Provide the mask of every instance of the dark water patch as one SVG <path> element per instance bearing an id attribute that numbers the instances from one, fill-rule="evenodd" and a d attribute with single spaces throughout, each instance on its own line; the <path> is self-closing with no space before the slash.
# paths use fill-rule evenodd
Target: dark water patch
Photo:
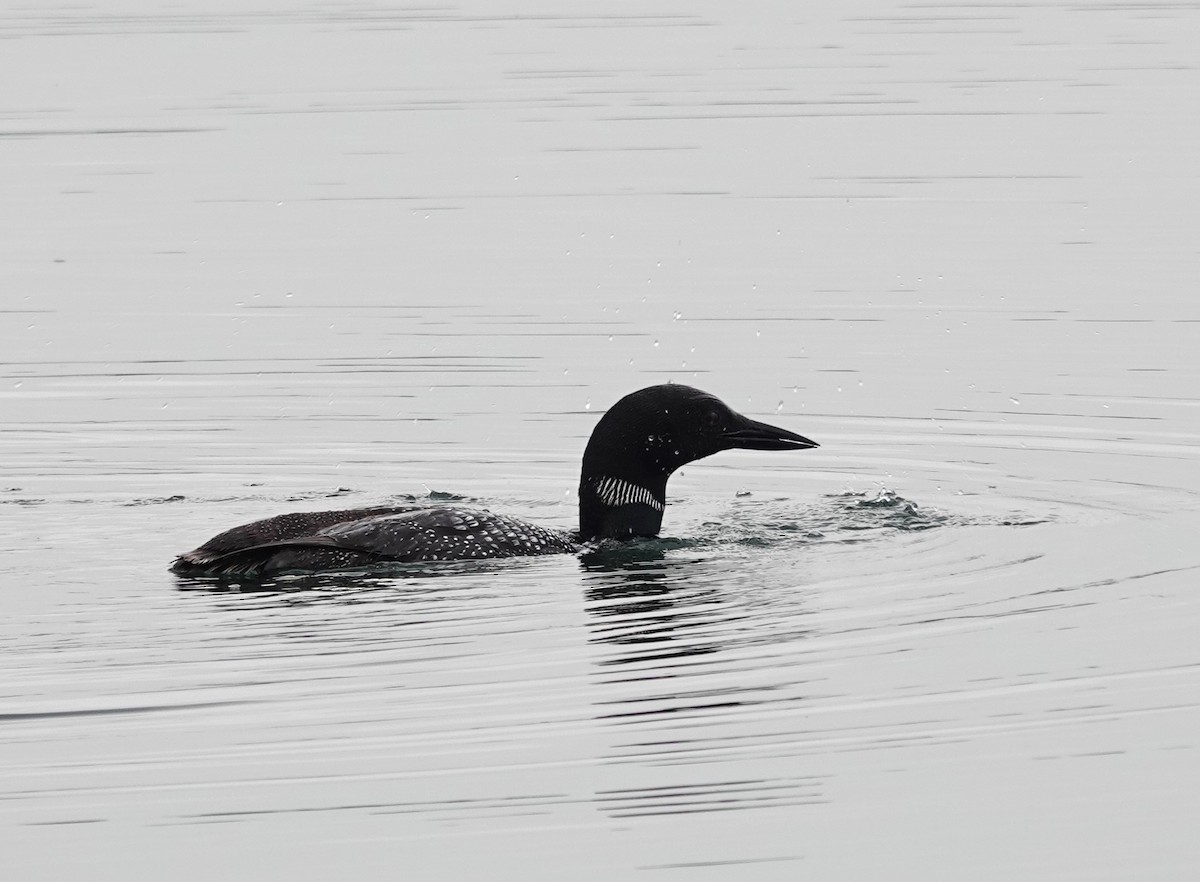
<path id="1" fill-rule="evenodd" d="M 237 503 L 260 503 L 272 505 L 283 505 L 287 503 L 339 498 L 370 493 L 377 494 L 376 490 L 364 490 L 353 487 L 340 486 L 330 489 L 317 489 L 279 494 L 264 492 L 250 494 L 207 496 L 186 496 L 179 494 L 163 497 L 138 498 L 121 504 L 131 506 L 186 500 L 192 503 L 225 505 Z M 380 497 L 368 507 L 414 504 L 425 502 L 465 502 L 469 504 L 483 506 L 485 502 L 475 497 L 437 490 L 430 490 L 424 493 L 395 493 Z M 260 482 L 252 482 L 244 485 L 249 488 L 261 488 L 265 486 Z M 91 500 L 71 500 L 76 501 L 95 501 Z M 263 517 L 270 516 L 264 512 Z"/>
<path id="2" fill-rule="evenodd" d="M 27 712 L 0 713 L 0 723 L 56 719 L 168 712 L 244 705 L 249 703 L 242 701 L 214 701 L 179 704 L 147 705 L 99 708 Z"/>
<path id="3" fill-rule="evenodd" d="M 697 869 L 702 868 L 776 863 L 789 862 L 803 860 L 803 856 L 798 855 L 751 857 L 740 859 L 650 864 L 639 866 L 638 870 L 650 870 Z"/>
<path id="4" fill-rule="evenodd" d="M 107 822 L 108 818 L 85 818 L 83 819 L 76 819 L 49 821 L 41 821 L 27 822 L 26 826 L 36 827 L 39 826 L 54 826 L 73 825 L 103 823 Z"/>
<path id="5" fill-rule="evenodd" d="M 165 504 L 185 501 L 186 497 L 178 494 L 167 496 L 138 498 L 120 504 L 129 507 Z"/>
<path id="6" fill-rule="evenodd" d="M 319 498 L 333 498 L 348 495 L 359 492 L 351 488 L 339 487 L 330 491 L 316 491 L 294 494 L 286 497 L 285 501 L 291 502 Z"/>
<path id="7" fill-rule="evenodd" d="M 247 819 L 262 816 L 332 812 L 365 812 L 375 814 L 417 814 L 453 818 L 488 817 L 499 815 L 546 814 L 552 807 L 567 805 L 586 805 L 590 800 L 563 793 L 539 793 L 535 794 L 517 794 L 495 797 L 468 797 L 428 800 L 347 803 L 323 805 L 293 805 L 277 808 L 245 809 L 180 815 L 181 820 L 192 822 Z"/>
<path id="8" fill-rule="evenodd" d="M 821 791 L 822 781 L 816 777 L 766 780 L 733 780 L 606 790 L 597 792 L 597 801 L 603 811 L 611 817 L 628 817 L 683 814 L 768 808 L 820 803 L 824 801 Z"/>
<path id="9" fill-rule="evenodd" d="M 0 504 L 6 504 L 24 506 L 39 506 L 47 504 L 48 500 L 43 498 L 22 497 L 16 498 L 8 498 L 0 499 Z"/>

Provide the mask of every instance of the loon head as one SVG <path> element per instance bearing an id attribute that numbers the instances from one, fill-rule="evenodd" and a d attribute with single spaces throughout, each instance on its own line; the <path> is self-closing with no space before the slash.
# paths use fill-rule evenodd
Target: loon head
<path id="1" fill-rule="evenodd" d="M 661 526 L 667 479 L 680 466 L 726 449 L 795 450 L 818 447 L 817 443 L 789 431 L 743 417 L 711 394 L 684 385 L 666 384 L 646 388 L 623 397 L 598 422 L 585 449 L 580 485 L 580 538 L 584 540 L 657 535 Z"/>

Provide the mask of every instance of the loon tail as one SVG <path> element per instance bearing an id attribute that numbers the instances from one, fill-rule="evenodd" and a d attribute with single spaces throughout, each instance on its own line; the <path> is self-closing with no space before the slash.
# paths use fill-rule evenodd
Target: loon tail
<path id="1" fill-rule="evenodd" d="M 386 555 L 377 554 L 365 549 L 344 547 L 333 537 L 318 535 L 272 541 L 220 553 L 202 553 L 199 549 L 179 555 L 170 567 L 176 575 L 258 579 L 285 572 L 318 569 L 325 567 L 343 568 L 368 565 L 386 559 Z"/>

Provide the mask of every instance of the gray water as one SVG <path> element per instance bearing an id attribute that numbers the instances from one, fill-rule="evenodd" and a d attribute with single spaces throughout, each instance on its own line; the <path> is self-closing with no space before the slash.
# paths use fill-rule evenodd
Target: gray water
<path id="1" fill-rule="evenodd" d="M 1041 4 L 464 4 L 460 5 L 143 2 L 0 9 L 0 363 L 0 591 L 0 836 L 7 879 L 1195 879 L 1200 873 L 1200 546 L 1200 173 L 1200 10 L 1195 3 Z M 599 413 L 627 391 L 670 380 L 711 390 L 737 409 L 822 442 L 804 453 L 729 452 L 687 467 L 671 480 L 663 541 L 611 560 L 558 557 L 294 580 L 263 592 L 224 592 L 171 577 L 169 560 L 226 527 L 270 514 L 448 495 L 559 527 L 573 527 L 579 456 Z"/>

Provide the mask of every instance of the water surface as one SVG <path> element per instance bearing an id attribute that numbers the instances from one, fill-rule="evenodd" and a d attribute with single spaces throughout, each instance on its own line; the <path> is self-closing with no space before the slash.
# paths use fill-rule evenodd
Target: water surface
<path id="1" fill-rule="evenodd" d="M 2 654 L 3 838 L 9 871 L 21 878 L 498 878 L 1194 879 L 1197 871 L 1200 522 L 1200 352 L 1197 10 L 1191 3 L 1026 6 L 853 4 L 817 12 L 778 2 L 747 11 L 669 2 L 599 11 L 579 5 L 125 4 L 0 12 L 0 182 L 0 333 Z M 571 529 L 580 454 L 599 413 L 627 391 L 668 380 L 707 388 L 741 411 L 821 441 L 807 453 L 727 452 L 673 477 L 663 539 L 616 555 L 531 559 L 288 580 L 262 592 L 216 591 L 169 575 L 170 558 L 230 525 L 271 514 L 441 494 Z"/>

